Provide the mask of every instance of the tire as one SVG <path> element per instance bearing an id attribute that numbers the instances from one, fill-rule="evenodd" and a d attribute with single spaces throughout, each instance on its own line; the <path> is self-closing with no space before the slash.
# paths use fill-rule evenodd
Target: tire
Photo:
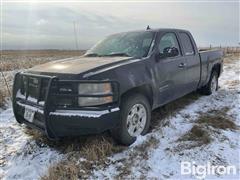
<path id="1" fill-rule="evenodd" d="M 210 79 L 207 85 L 202 88 L 202 93 L 206 95 L 210 95 L 217 91 L 218 89 L 218 75 L 217 71 L 213 71 L 211 75 Z"/>
<path id="2" fill-rule="evenodd" d="M 120 118 L 120 123 L 118 127 L 118 128 L 111 130 L 111 133 L 114 139 L 118 141 L 120 143 L 124 145 L 130 145 L 136 141 L 137 136 L 141 135 L 145 135 L 148 132 L 150 124 L 151 114 L 151 110 L 150 105 L 148 99 L 144 96 L 140 94 L 132 94 L 122 99 L 122 102 L 120 107 L 121 111 Z"/>

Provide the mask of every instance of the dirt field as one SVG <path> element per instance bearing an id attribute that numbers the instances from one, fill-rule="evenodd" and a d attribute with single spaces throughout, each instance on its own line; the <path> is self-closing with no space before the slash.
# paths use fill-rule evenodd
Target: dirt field
<path id="1" fill-rule="evenodd" d="M 239 94 L 240 84 L 239 77 L 240 73 L 239 54 L 228 54 L 224 60 L 224 72 L 220 79 L 220 90 L 215 94 L 211 96 L 202 96 L 197 93 L 193 93 L 182 98 L 154 111 L 152 115 L 151 131 L 145 136 L 139 137 L 136 143 L 129 147 L 123 147 L 116 144 L 107 132 L 99 135 L 75 138 L 67 138 L 57 142 L 49 141 L 46 137 L 35 130 L 30 129 L 23 125 L 19 125 L 14 119 L 10 102 L 5 98 L 9 96 L 5 87 L 3 77 L 1 75 L 2 107 L 0 111 L 0 178 L 11 179 L 77 179 L 81 178 L 114 179 L 146 179 L 144 178 L 177 179 L 182 178 L 195 179 L 195 177 L 190 175 L 180 176 L 180 162 L 184 160 L 194 161 L 202 165 L 208 161 L 212 164 L 225 166 L 230 165 L 236 165 L 239 174 L 227 176 L 221 176 L 222 178 L 233 179 L 239 178 L 240 119 Z M 41 63 L 62 58 L 81 55 L 82 52 L 68 51 L 53 51 L 49 52 L 46 51 L 42 52 L 20 53 L 18 52 L 3 52 L 4 59 L 0 59 L 2 63 L 1 67 L 10 87 L 15 72 L 32 66 Z M 219 173 L 206 178 L 215 178 L 220 177 Z M 31 63 L 25 65 L 27 58 L 31 59 Z"/>
<path id="2" fill-rule="evenodd" d="M 84 50 L 80 51 L 76 51 L 70 50 L 72 51 L 62 50 L 24 50 L 20 51 L 14 50 L 8 50 L 4 51 L 0 51 L 1 55 L 0 66 L 1 75 L 0 90 L 0 107 L 4 106 L 6 102 L 6 97 L 8 97 L 10 93 L 6 84 L 5 79 L 9 85 L 9 88 L 11 92 L 11 87 L 13 76 L 17 71 L 20 71 L 34 66 L 40 64 L 55 60 L 83 55 L 85 52 Z M 4 73 L 4 78 L 3 76 Z"/>
<path id="3" fill-rule="evenodd" d="M 47 62 L 52 60 L 56 60 L 66 58 L 83 55 L 85 51 L 77 51 L 57 50 L 25 50 L 21 51 L 13 50 L 10 50 L 6 51 L 1 51 L 1 59 L 0 70 L 5 71 L 7 71 L 19 69 L 29 68 L 35 65 Z"/>

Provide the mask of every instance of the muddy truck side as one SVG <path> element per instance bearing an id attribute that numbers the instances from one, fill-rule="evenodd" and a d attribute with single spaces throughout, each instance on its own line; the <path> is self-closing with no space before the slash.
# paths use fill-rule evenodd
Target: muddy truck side
<path id="1" fill-rule="evenodd" d="M 88 134 L 96 134 L 106 131 L 110 131 L 113 137 L 119 142 L 126 145 L 132 144 L 139 135 L 143 135 L 147 133 L 151 122 L 151 111 L 181 97 L 194 91 L 198 90 L 205 94 L 209 95 L 218 90 L 218 79 L 222 71 L 222 58 L 223 54 L 221 50 L 198 51 L 196 44 L 191 34 L 187 30 L 171 29 L 150 29 L 142 31 L 137 31 L 120 33 L 109 36 L 97 44 L 82 56 L 55 61 L 40 65 L 16 74 L 13 89 L 13 108 L 15 117 L 18 122 L 39 130 L 43 132 L 51 139 L 56 139 L 67 136 L 76 136 Z"/>

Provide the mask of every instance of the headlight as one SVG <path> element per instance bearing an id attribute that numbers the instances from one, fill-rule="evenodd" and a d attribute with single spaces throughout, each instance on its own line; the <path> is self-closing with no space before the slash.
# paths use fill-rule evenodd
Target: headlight
<path id="1" fill-rule="evenodd" d="M 79 94 L 82 95 L 100 95 L 111 94 L 112 92 L 112 88 L 110 83 L 81 83 L 83 84 L 79 84 L 78 91 Z M 110 103 L 113 101 L 113 97 L 111 96 L 105 96 L 103 97 L 80 97 L 78 98 L 78 102 L 79 106 L 89 106 L 100 105 Z"/>

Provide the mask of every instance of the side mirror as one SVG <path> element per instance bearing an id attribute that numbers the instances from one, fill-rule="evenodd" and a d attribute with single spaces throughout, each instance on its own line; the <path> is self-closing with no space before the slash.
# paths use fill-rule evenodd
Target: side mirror
<path id="1" fill-rule="evenodd" d="M 161 59 L 166 58 L 165 54 L 161 53 L 159 53 L 159 52 L 155 54 L 155 59 L 157 62 Z"/>
<path id="2" fill-rule="evenodd" d="M 169 57 L 174 57 L 179 55 L 179 52 L 177 48 L 173 47 L 166 47 L 168 48 L 164 48 L 163 53 L 157 53 L 155 56 L 156 61 L 160 61 L 158 60 L 163 59 Z"/>
<path id="3" fill-rule="evenodd" d="M 174 56 L 178 56 L 179 54 L 179 52 L 177 48 L 174 47 L 170 49 L 172 49 L 172 55 Z"/>
<path id="4" fill-rule="evenodd" d="M 179 55 L 179 52 L 177 48 L 173 47 L 166 47 L 168 48 L 164 48 L 163 53 L 165 57 L 174 57 Z"/>

